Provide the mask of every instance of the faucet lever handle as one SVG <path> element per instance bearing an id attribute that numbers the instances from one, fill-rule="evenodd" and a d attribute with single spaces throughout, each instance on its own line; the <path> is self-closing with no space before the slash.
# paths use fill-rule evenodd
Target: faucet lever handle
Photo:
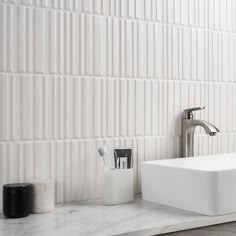
<path id="1" fill-rule="evenodd" d="M 185 109 L 183 112 L 182 118 L 189 119 L 193 119 L 193 113 L 192 112 L 194 111 L 201 110 L 205 109 L 205 106 L 201 107 L 198 107 Z"/>

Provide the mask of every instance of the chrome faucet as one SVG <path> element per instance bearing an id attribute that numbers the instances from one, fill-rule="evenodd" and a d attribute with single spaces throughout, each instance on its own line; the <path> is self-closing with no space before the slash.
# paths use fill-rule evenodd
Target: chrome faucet
<path id="1" fill-rule="evenodd" d="M 219 130 L 215 126 L 208 122 L 207 121 L 199 120 L 194 119 L 193 115 L 193 111 L 202 110 L 206 108 L 204 107 L 195 107 L 197 108 L 193 108 L 185 109 L 182 114 L 181 123 L 181 144 L 180 157 L 189 157 L 194 156 L 194 133 L 196 126 L 200 126 L 204 128 L 206 133 L 210 135 L 211 136 L 215 136 Z"/>

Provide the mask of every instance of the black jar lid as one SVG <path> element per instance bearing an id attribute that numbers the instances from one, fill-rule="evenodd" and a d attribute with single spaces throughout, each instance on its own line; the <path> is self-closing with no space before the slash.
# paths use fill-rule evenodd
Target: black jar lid
<path id="1" fill-rule="evenodd" d="M 26 183 L 14 183 L 10 184 L 6 184 L 3 186 L 4 190 L 15 191 L 22 191 L 27 190 L 32 187 L 32 184 Z"/>

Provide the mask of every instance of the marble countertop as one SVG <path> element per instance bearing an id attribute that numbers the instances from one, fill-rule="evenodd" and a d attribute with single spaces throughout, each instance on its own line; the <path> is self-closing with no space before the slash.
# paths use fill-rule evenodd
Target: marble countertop
<path id="1" fill-rule="evenodd" d="M 188 229 L 227 222 L 236 221 L 236 213 L 232 214 L 214 217 L 205 216 L 165 206 L 144 201 L 140 198 L 136 198 L 135 202 L 128 204 L 109 206 L 103 206 L 101 201 L 94 201 L 77 204 L 70 204 L 57 206 L 54 212 L 43 214 L 33 214 L 28 217 L 19 219 L 6 219 L 1 213 L 0 218 L 0 236 L 11 236 L 15 235 L 20 236 L 49 236 L 76 236 L 91 235 L 95 236 L 118 235 L 132 235 L 139 236 L 154 235 Z"/>

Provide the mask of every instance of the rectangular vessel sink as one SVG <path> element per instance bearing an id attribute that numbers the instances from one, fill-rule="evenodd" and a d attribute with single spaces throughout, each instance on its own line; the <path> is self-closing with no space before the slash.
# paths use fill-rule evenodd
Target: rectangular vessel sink
<path id="1" fill-rule="evenodd" d="M 236 211 L 236 153 L 232 154 L 226 154 L 185 158 L 162 160 L 142 162 L 141 167 L 142 196 L 144 200 L 150 201 L 190 211 L 206 215 L 212 215 L 212 216 L 232 213 Z"/>

